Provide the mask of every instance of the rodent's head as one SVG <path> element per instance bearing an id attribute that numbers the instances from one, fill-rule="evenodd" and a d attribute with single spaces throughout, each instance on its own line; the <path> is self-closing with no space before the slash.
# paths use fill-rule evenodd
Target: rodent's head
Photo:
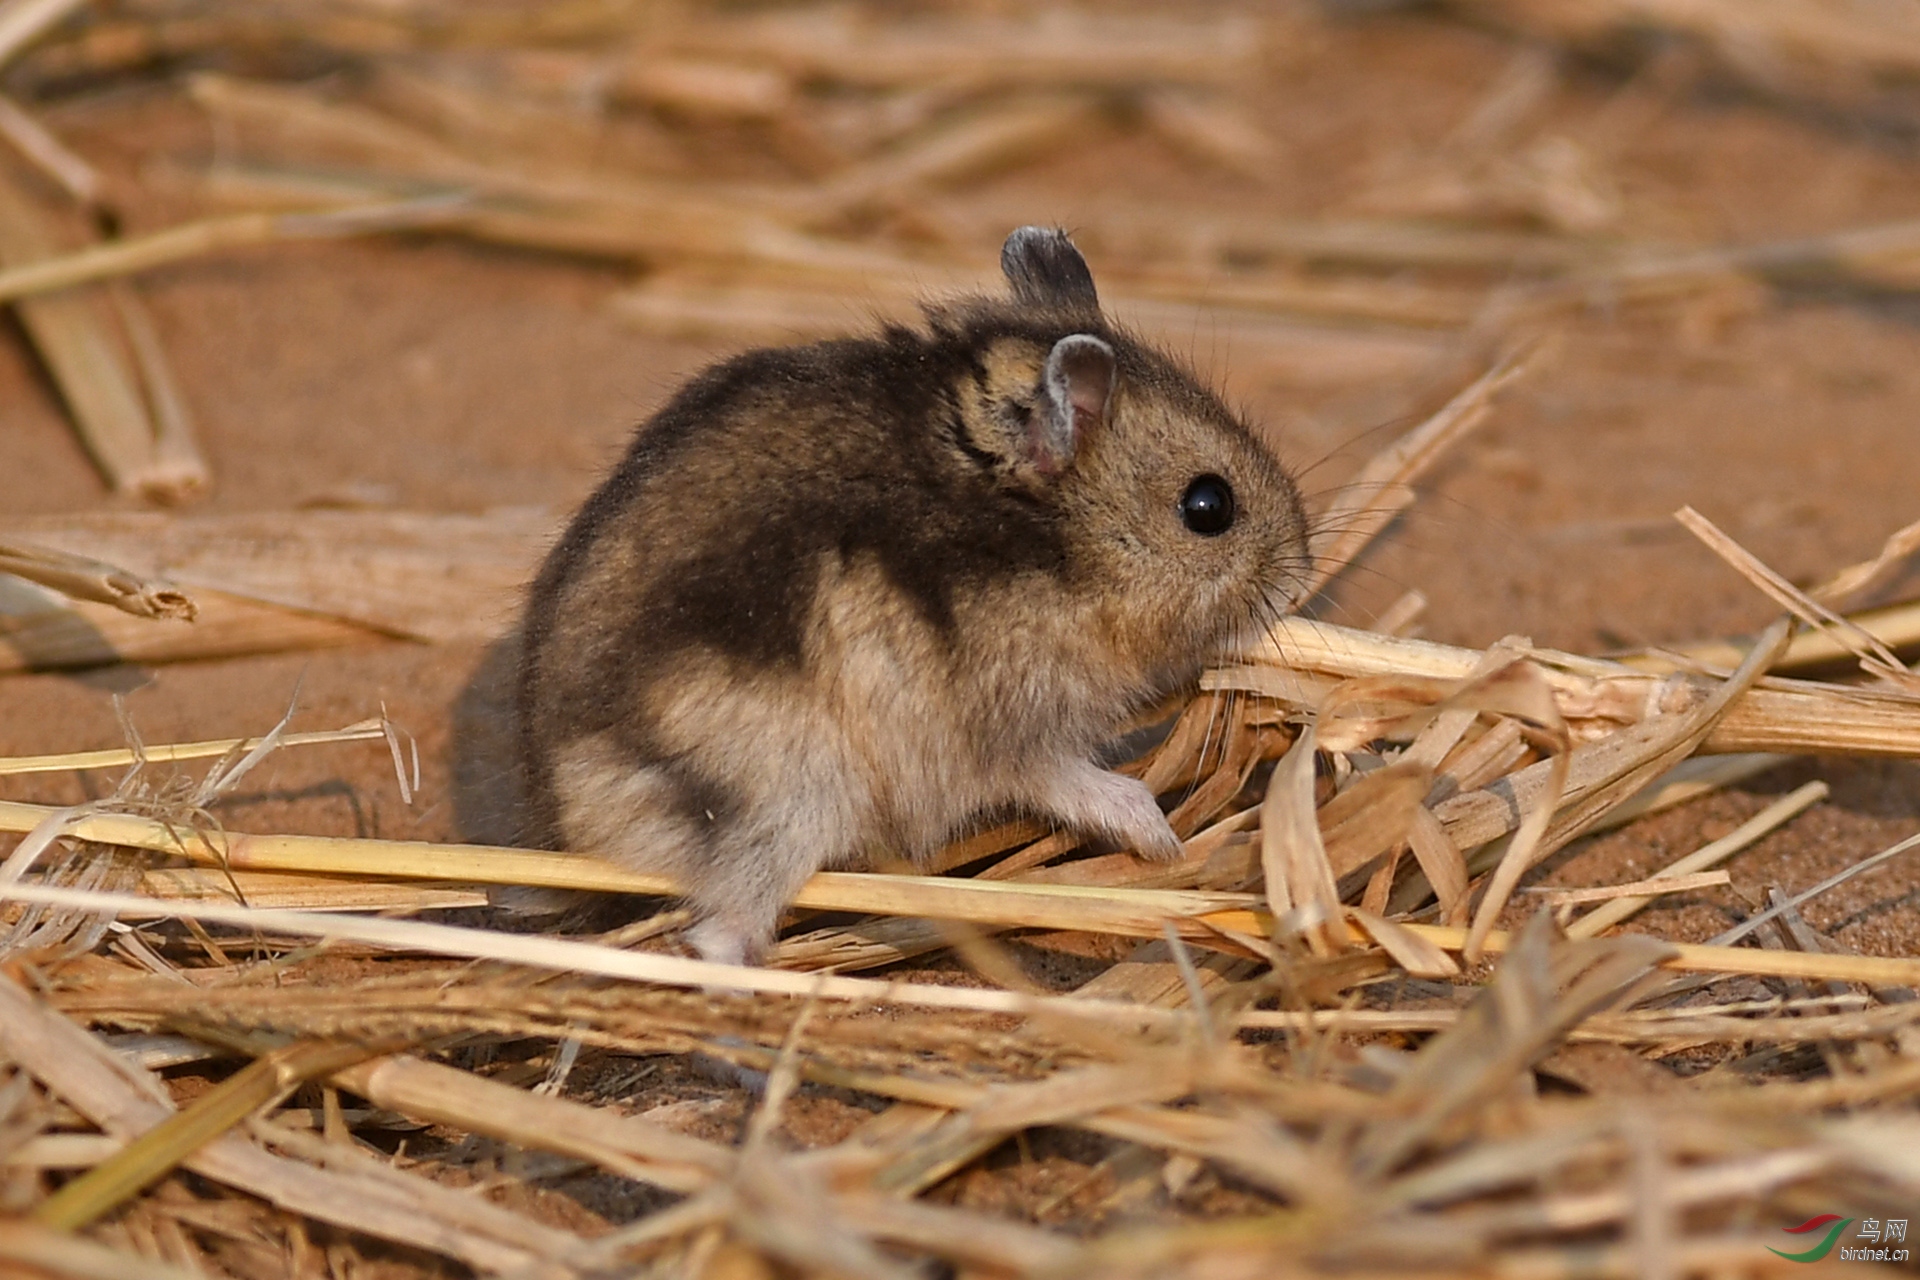
<path id="1" fill-rule="evenodd" d="M 1090 270 L 1064 232 L 1030 227 L 1013 232 L 1001 253 L 1013 302 L 956 310 L 943 320 L 975 335 L 974 375 L 960 393 L 961 421 L 973 444 L 997 457 L 1002 481 L 1059 512 L 1068 548 L 1068 586 L 1083 597 L 1097 594 L 1104 637 L 1157 683 L 1186 681 L 1226 646 L 1275 620 L 1290 603 L 1308 571 L 1307 521 L 1294 480 L 1269 447 L 1178 361 L 1117 329 L 1102 316 Z"/>

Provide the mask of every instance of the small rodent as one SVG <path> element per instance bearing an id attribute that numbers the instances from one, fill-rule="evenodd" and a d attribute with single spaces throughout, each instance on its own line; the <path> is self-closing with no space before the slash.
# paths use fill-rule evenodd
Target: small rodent
<path id="1" fill-rule="evenodd" d="M 818 869 L 859 864 L 875 851 L 922 859 L 987 817 L 1028 813 L 1154 859 L 1176 858 L 1181 846 L 1145 785 L 1097 766 L 1091 756 L 1137 713 L 1194 680 L 1204 665 L 1278 616 L 1308 570 L 1305 516 L 1294 480 L 1269 448 L 1183 365 L 1105 319 L 1086 263 L 1064 232 L 1027 226 L 1008 237 L 1001 257 L 1012 295 L 927 306 L 923 328 L 888 325 L 878 335 L 742 353 L 699 374 L 639 430 L 619 465 L 575 517 L 531 586 L 522 632 L 518 728 L 534 823 L 558 845 L 679 878 L 697 918 L 689 939 L 707 959 L 758 960 L 797 889 Z"/>

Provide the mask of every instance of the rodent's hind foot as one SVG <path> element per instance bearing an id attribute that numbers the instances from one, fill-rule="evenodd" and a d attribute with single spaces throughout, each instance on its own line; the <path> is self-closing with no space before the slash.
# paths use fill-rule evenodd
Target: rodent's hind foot
<path id="1" fill-rule="evenodd" d="M 759 964 L 766 948 L 765 942 L 752 936 L 735 922 L 716 916 L 709 916 L 688 929 L 683 937 L 700 959 L 717 964 L 747 966 Z"/>
<path id="2" fill-rule="evenodd" d="M 743 842 L 704 850 L 701 874 L 692 877 L 688 902 L 699 918 L 683 937 L 702 959 L 718 964 L 759 966 L 776 937 L 780 916 L 812 874 L 820 869 L 821 860 L 805 847 L 791 842 Z"/>
<path id="3" fill-rule="evenodd" d="M 743 967 L 757 965 L 763 957 L 767 945 L 724 918 L 709 916 L 685 931 L 683 939 L 700 960 L 715 964 Z M 704 995 L 712 997 L 744 996 L 750 994 L 747 988 L 722 982 L 702 985 Z"/>

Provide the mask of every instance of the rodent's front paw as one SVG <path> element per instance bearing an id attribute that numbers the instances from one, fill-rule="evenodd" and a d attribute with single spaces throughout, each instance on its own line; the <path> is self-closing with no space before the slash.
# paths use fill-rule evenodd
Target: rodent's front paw
<path id="1" fill-rule="evenodd" d="M 1111 805 L 1110 832 L 1129 850 L 1152 861 L 1173 861 L 1183 856 L 1182 844 L 1163 814 L 1153 793 L 1141 781 L 1109 772 L 1105 777 L 1113 780 L 1105 786 Z"/>
<path id="2" fill-rule="evenodd" d="M 1152 792 L 1138 780 L 1097 768 L 1089 762 L 1074 761 L 1062 767 L 1041 799 L 1068 827 L 1105 836 L 1121 847 L 1153 861 L 1172 861 L 1184 855 L 1181 843 L 1169 825 Z"/>
<path id="3" fill-rule="evenodd" d="M 1145 825 L 1126 841 L 1131 851 L 1148 860 L 1159 862 L 1169 862 L 1178 860 L 1184 856 L 1183 844 L 1164 818 L 1155 807 L 1156 824 Z"/>

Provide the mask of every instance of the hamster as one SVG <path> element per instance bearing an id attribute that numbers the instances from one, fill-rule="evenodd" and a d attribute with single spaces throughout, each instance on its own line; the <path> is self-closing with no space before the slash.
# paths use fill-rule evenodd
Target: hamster
<path id="1" fill-rule="evenodd" d="M 1138 712 L 1195 680 L 1204 665 L 1281 614 L 1309 568 L 1305 517 L 1294 479 L 1270 449 L 1183 365 L 1104 318 L 1087 264 L 1064 232 L 1027 226 L 1006 239 L 1001 259 L 1011 295 L 927 306 L 922 327 L 741 354 L 700 373 L 650 420 L 550 553 L 526 601 L 518 686 L 519 737 L 534 823 L 554 845 L 679 878 L 696 918 L 687 938 L 704 958 L 736 964 L 760 959 L 795 892 L 819 869 L 860 865 L 878 851 L 921 860 L 991 815 L 1030 814 L 1156 860 L 1177 858 L 1181 845 L 1144 784 L 1096 766 L 1092 755 Z"/>

